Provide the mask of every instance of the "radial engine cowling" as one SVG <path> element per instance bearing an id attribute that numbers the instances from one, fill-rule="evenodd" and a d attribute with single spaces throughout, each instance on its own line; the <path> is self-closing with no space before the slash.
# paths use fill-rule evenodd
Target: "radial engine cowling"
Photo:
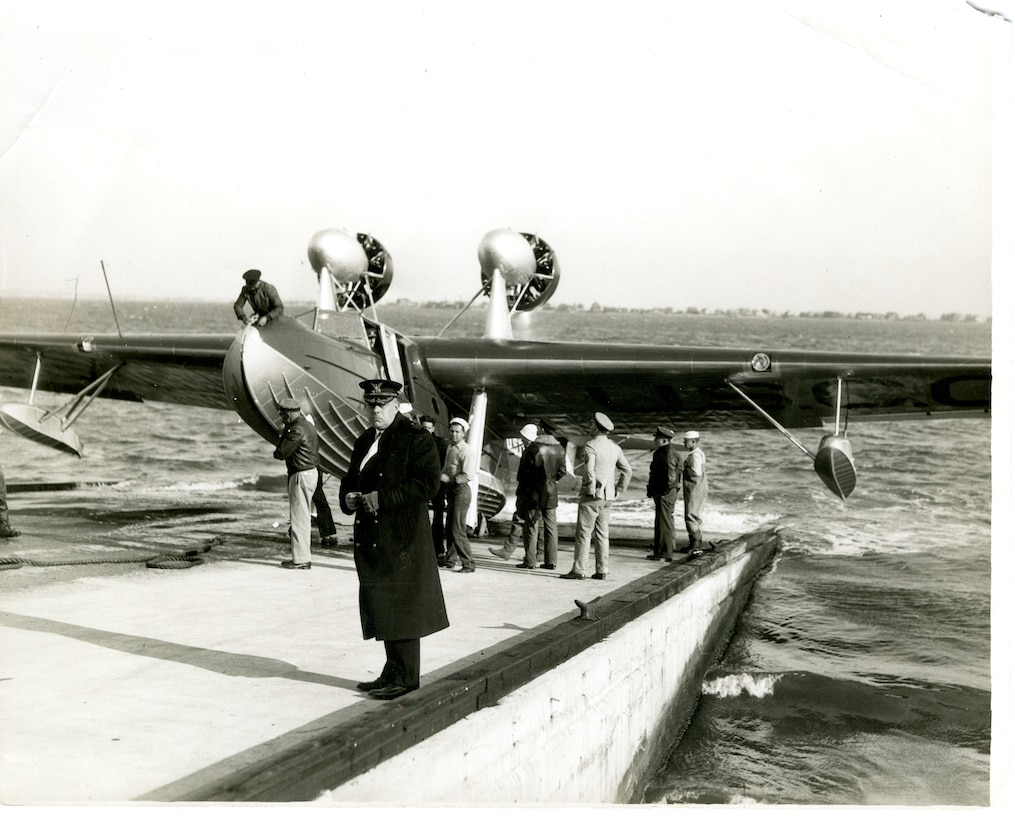
<path id="1" fill-rule="evenodd" d="M 354 236 L 346 231 L 335 229 L 327 229 L 318 232 L 311 238 L 307 251 L 310 264 L 320 277 L 326 271 L 334 285 L 338 307 L 342 309 L 351 308 L 364 309 L 382 298 L 391 284 L 393 269 L 391 257 L 379 241 L 367 234 L 358 233 Z"/>
<path id="2" fill-rule="evenodd" d="M 559 279 L 559 268 L 555 252 L 544 240 L 533 234 L 517 232 L 509 229 L 497 229 L 486 234 L 481 241 L 478 252 L 484 294 L 489 296 L 494 269 L 498 270 L 504 279 L 510 308 L 515 311 L 529 311 L 548 301 L 556 289 Z"/>

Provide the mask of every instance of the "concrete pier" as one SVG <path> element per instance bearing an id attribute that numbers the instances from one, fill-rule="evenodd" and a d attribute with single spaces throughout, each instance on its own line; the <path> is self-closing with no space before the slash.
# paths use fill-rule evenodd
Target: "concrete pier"
<path id="1" fill-rule="evenodd" d="M 95 488 L 15 497 L 21 538 L 6 542 L 0 560 L 22 559 L 20 567 L 0 572 L 0 800 L 6 804 L 319 800 L 346 803 L 614 803 L 638 800 L 647 780 L 689 718 L 708 665 L 725 644 L 757 574 L 768 563 L 778 541 L 775 529 L 734 538 L 689 564 L 645 561 L 650 533 L 616 527 L 608 581 L 565 581 L 556 577 L 570 567 L 571 543 L 564 541 L 557 571 L 522 570 L 489 554 L 500 539 L 473 540 L 479 568 L 475 575 L 441 572 L 452 627 L 424 640 L 422 689 L 390 703 L 371 700 L 355 688 L 356 681 L 375 678 L 385 658 L 381 644 L 360 638 L 356 580 L 345 527 L 337 549 L 314 548 L 313 571 L 293 572 L 279 568 L 286 540 L 260 504 L 208 497 L 197 505 L 153 509 L 142 497 L 126 501 Z M 151 553 L 193 564 L 175 569 L 149 568 Z M 584 619 L 575 599 L 590 604 Z"/>

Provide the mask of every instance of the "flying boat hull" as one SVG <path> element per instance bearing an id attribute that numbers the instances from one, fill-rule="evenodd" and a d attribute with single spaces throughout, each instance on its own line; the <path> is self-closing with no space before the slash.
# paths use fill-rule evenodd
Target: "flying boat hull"
<path id="1" fill-rule="evenodd" d="M 282 398 L 294 398 L 301 402 L 304 413 L 312 419 L 319 436 L 319 449 L 323 469 L 330 474 L 342 476 L 348 472 L 353 443 L 369 426 L 359 384 L 362 380 L 386 377 L 382 358 L 366 345 L 350 339 L 337 338 L 315 331 L 295 320 L 283 316 L 263 327 L 247 326 L 238 333 L 225 358 L 223 366 L 223 385 L 230 404 L 245 422 L 268 442 L 276 443 L 284 424 L 277 406 Z M 498 513 L 507 501 L 502 483 L 489 472 L 480 470 L 477 498 L 478 511 L 488 518 Z"/>

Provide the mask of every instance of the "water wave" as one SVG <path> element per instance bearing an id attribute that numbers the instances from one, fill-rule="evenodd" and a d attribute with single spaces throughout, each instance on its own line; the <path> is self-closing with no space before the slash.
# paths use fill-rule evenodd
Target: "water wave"
<path id="1" fill-rule="evenodd" d="M 776 683 L 780 680 L 781 675 L 775 674 L 761 674 L 744 672 L 705 681 L 702 686 L 702 694 L 710 695 L 720 698 L 731 698 L 746 695 L 756 698 L 767 697 L 773 695 Z"/>

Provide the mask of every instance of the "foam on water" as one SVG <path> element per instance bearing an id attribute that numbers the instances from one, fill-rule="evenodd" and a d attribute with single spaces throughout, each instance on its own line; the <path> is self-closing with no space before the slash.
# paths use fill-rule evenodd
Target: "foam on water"
<path id="1" fill-rule="evenodd" d="M 701 693 L 721 698 L 727 698 L 736 697 L 744 694 L 757 698 L 767 697 L 773 695 L 775 684 L 782 676 L 775 674 L 738 673 L 704 681 Z"/>

